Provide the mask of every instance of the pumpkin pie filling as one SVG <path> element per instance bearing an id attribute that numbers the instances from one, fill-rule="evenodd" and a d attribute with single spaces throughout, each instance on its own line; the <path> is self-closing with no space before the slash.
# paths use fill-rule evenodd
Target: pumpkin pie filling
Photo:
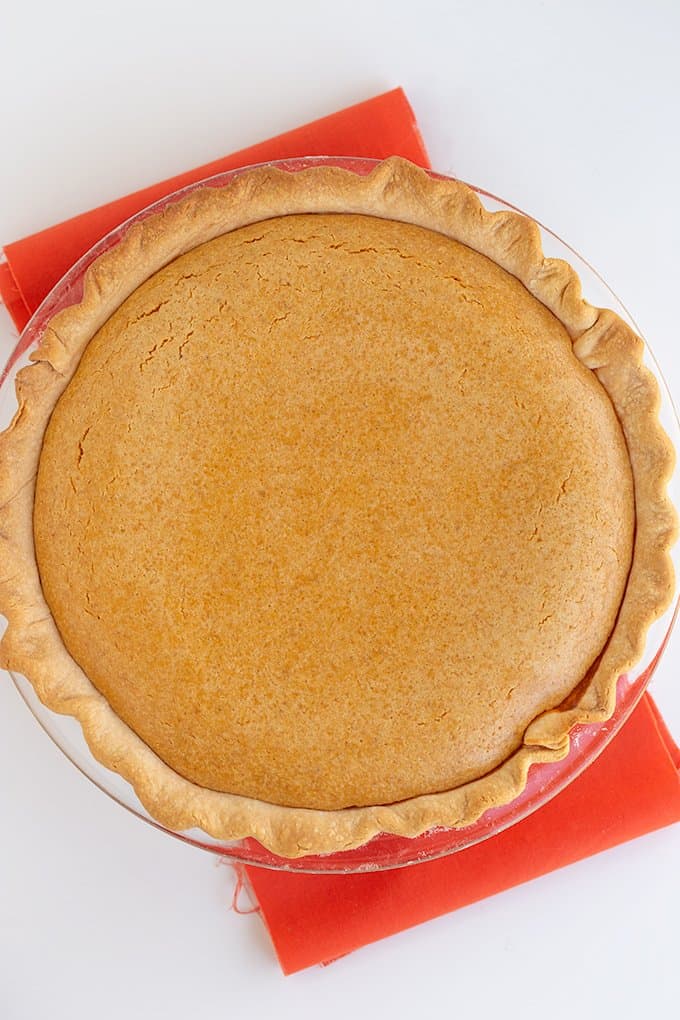
<path id="1" fill-rule="evenodd" d="M 597 660 L 614 626 L 631 564 L 635 525 L 634 480 L 621 426 L 605 388 L 575 355 L 567 329 L 518 279 L 472 248 L 422 226 L 367 215 L 315 213 L 279 216 L 225 233 L 179 256 L 137 288 L 93 336 L 51 416 L 40 455 L 33 519 L 36 555 L 45 598 L 69 653 L 116 713 L 172 770 L 199 786 L 285 806 L 325 810 L 385 804 L 450 789 L 490 773 L 518 749 L 532 720 L 565 701 Z"/>

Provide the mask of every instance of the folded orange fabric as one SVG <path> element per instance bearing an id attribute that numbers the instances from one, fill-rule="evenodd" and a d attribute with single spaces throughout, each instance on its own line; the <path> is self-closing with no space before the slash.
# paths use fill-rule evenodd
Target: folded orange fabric
<path id="1" fill-rule="evenodd" d="M 285 974 L 328 961 L 378 939 L 473 902 L 680 819 L 680 756 L 651 698 L 646 694 L 622 731 L 589 769 L 544 807 L 496 837 L 449 857 L 395 871 L 354 876 L 320 876 L 284 873 L 246 866 L 244 873 L 254 893 Z M 427 167 L 427 156 L 410 107 L 402 91 L 398 89 L 112 203 L 5 247 L 6 263 L 0 266 L 0 292 L 19 329 L 70 265 L 105 233 L 151 202 L 188 183 L 247 163 L 304 155 L 360 155 L 378 157 L 399 153 Z"/>

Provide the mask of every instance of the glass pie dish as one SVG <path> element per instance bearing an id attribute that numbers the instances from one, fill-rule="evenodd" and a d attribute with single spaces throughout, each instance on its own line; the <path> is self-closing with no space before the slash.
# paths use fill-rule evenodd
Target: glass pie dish
<path id="1" fill-rule="evenodd" d="M 406 865 L 460 850 L 493 835 L 529 814 L 573 780 L 603 749 L 634 708 L 663 650 L 677 607 L 677 600 L 649 632 L 645 654 L 634 670 L 619 680 L 616 709 L 610 721 L 596 726 L 579 726 L 572 731 L 571 752 L 561 763 L 533 766 L 524 792 L 510 804 L 491 809 L 472 825 L 457 829 L 436 829 L 412 839 L 381 835 L 356 850 L 292 860 L 277 857 L 252 840 L 226 841 L 214 840 L 196 829 L 171 834 L 231 859 L 275 868 L 323 872 L 345 872 L 375 870 Z M 0 413 L 4 422 L 11 416 L 13 401 L 13 377 L 39 342 L 46 324 L 55 312 L 80 300 L 84 273 L 93 260 L 118 242 L 130 225 L 199 186 L 194 185 L 145 210 L 104 238 L 67 273 L 30 321 L 2 377 L 0 392 Z M 140 805 L 131 787 L 119 776 L 99 765 L 88 751 L 76 720 L 56 715 L 43 707 L 24 678 L 14 677 L 21 693 L 47 732 L 75 764 L 104 791 L 143 818 L 157 825 Z M 588 299 L 597 304 L 612 308 L 630 322 L 630 317 L 593 270 L 545 228 L 542 235 L 546 255 L 564 257 L 578 270 Z M 315 159 L 278 162 L 278 166 L 291 174 L 308 166 L 322 164 L 339 165 L 363 175 L 375 165 L 366 159 Z M 663 397 L 662 421 L 673 442 L 678 443 L 678 427 L 669 396 L 648 352 L 647 361 L 657 377 Z M 219 189 L 243 171 L 236 171 L 210 179 L 208 185 Z M 481 191 L 486 206 L 493 209 L 514 208 Z"/>

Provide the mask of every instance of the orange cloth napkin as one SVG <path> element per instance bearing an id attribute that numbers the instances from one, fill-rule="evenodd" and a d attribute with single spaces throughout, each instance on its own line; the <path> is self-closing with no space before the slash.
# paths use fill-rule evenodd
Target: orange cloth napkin
<path id="1" fill-rule="evenodd" d="M 256 897 L 284 973 L 291 973 L 316 963 L 327 962 L 354 949 L 653 830 L 680 820 L 680 756 L 651 698 L 646 694 L 624 728 L 593 765 L 552 801 L 512 828 L 467 850 L 439 860 L 394 871 L 353 876 L 312 876 L 245 867 L 243 872 Z M 143 207 L 179 187 L 219 172 L 254 162 L 305 155 L 359 155 L 381 157 L 398 153 L 426 166 L 429 162 L 411 109 L 401 89 L 395 90 L 97 209 L 5 247 L 6 263 L 0 265 L 0 293 L 19 329 L 70 265 L 104 234 Z"/>

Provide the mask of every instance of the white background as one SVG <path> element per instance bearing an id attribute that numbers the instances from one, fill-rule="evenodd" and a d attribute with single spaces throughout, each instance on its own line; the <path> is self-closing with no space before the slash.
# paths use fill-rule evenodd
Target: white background
<path id="1" fill-rule="evenodd" d="M 674 0 L 474 2 L 294 2 L 145 4 L 141 2 L 43 4 L 5 0 L 1 5 L 0 243 L 400 84 L 415 108 L 433 164 L 509 199 L 552 227 L 598 267 L 631 310 L 657 355 L 677 401 L 680 394 L 678 315 L 680 208 L 680 146 L 678 140 L 680 5 Z M 182 1017 L 208 1011 L 210 1016 L 416 1016 L 434 1008 L 456 1016 L 519 1016 L 534 1008 L 555 1017 L 679 1015 L 678 918 L 680 911 L 680 825 L 360 951 L 332 966 L 282 978 L 258 917 L 229 914 L 232 872 L 130 816 L 89 784 L 45 737 L 6 676 L 0 676 L 0 1020 Z M 680 633 L 676 633 L 652 687 L 676 735 L 680 735 Z"/>

